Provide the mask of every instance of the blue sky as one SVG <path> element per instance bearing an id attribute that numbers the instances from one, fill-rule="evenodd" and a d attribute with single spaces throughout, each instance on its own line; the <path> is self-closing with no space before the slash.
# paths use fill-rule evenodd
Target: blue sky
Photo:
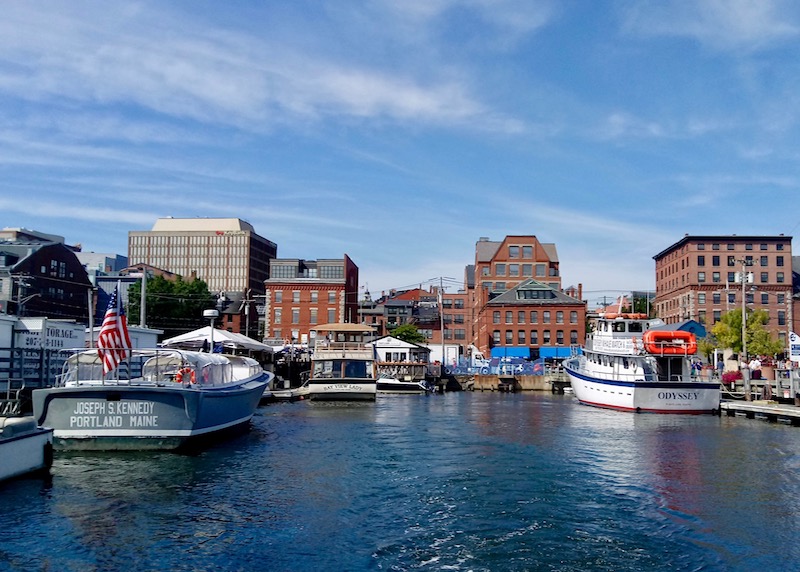
<path id="1" fill-rule="evenodd" d="M 797 234 L 800 223 L 800 3 L 762 0 L 632 1 L 439 0 L 246 1 L 81 2 L 6 1 L 0 26 L 0 224 L 59 234 L 91 251 L 126 254 L 128 230 L 149 230 L 157 217 L 239 217 L 253 224 L 257 232 L 278 244 L 278 256 L 314 259 L 349 255 L 360 268 L 361 281 L 373 294 L 445 277 L 461 280 L 479 238 L 529 233 L 558 247 L 564 286 L 581 284 L 590 302 L 610 292 L 655 287 L 653 256 L 686 234 Z"/>

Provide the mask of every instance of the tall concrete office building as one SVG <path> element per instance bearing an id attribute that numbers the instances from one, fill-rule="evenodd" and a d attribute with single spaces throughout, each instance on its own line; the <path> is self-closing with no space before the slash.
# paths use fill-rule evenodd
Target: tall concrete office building
<path id="1" fill-rule="evenodd" d="M 269 276 L 270 260 L 277 256 L 277 245 L 257 234 L 251 224 L 236 218 L 170 218 L 158 218 L 151 231 L 130 231 L 128 238 L 128 257 L 130 266 L 143 263 L 189 278 L 194 276 L 205 281 L 211 292 L 243 292 L 249 288 L 255 294 L 264 293 L 264 282 Z"/>

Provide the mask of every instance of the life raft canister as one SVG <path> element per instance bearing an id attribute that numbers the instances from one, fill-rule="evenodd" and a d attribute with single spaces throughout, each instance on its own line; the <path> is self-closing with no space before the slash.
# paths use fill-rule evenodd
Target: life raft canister
<path id="1" fill-rule="evenodd" d="M 184 376 L 188 375 L 190 383 L 195 384 L 196 382 L 196 376 L 195 371 L 191 368 L 187 366 L 179 370 L 174 380 L 178 383 L 182 383 L 184 380 Z"/>

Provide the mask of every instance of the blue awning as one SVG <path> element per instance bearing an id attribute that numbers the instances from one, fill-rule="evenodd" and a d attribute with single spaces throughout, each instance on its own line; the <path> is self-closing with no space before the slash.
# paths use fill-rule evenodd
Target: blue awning
<path id="1" fill-rule="evenodd" d="M 539 348 L 539 353 L 540 357 L 545 358 L 567 358 L 571 356 L 571 351 L 569 347 L 548 347 L 544 346 Z"/>
<path id="2" fill-rule="evenodd" d="M 496 358 L 513 357 L 530 358 L 530 347 L 508 346 L 499 346 L 497 347 L 493 347 L 491 351 L 491 357 Z"/>

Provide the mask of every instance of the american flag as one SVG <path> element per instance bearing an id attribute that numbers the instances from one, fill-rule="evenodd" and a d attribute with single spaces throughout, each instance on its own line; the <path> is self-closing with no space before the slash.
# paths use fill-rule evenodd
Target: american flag
<path id="1" fill-rule="evenodd" d="M 102 360 L 104 374 L 111 372 L 127 357 L 132 345 L 129 337 L 125 312 L 118 295 L 119 283 L 112 293 L 98 337 L 98 354 Z"/>

